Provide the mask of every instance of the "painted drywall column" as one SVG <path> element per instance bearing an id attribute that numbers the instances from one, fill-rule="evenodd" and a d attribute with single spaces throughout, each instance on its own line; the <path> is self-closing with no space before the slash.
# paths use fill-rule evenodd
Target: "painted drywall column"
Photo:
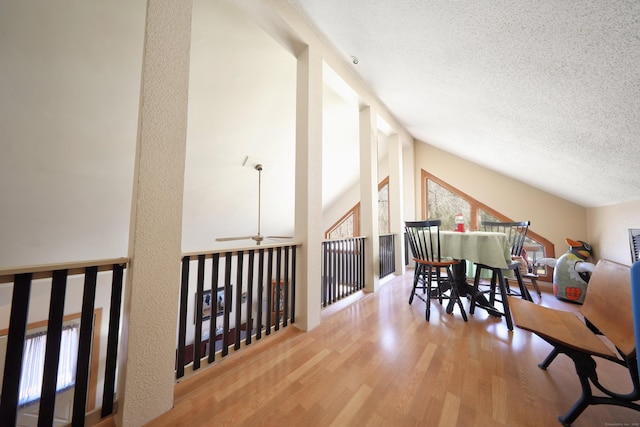
<path id="1" fill-rule="evenodd" d="M 321 247 L 323 234 L 322 227 L 322 67 L 322 58 L 316 48 L 309 46 L 298 55 L 297 69 L 296 143 L 295 230 L 295 240 L 302 243 L 298 265 L 298 291 L 296 295 L 296 326 L 304 330 L 309 330 L 320 324 L 321 316 Z"/>
<path id="2" fill-rule="evenodd" d="M 379 236 L 378 213 L 378 174 L 377 131 L 376 127 L 377 117 L 370 106 L 361 108 L 359 116 L 360 156 L 360 193 L 361 198 L 360 225 L 360 234 L 367 237 L 365 244 L 365 292 L 376 292 L 379 286 Z"/>
<path id="3" fill-rule="evenodd" d="M 120 372 L 116 424 L 120 426 L 140 426 L 170 409 L 173 405 L 176 329 L 180 275 L 183 188 L 185 164 L 192 0 L 148 0 L 147 7 L 137 150 L 136 155 L 129 251 L 131 262 L 127 272 L 127 282 L 125 294 Z"/>
<path id="4" fill-rule="evenodd" d="M 389 185 L 390 213 L 390 230 L 395 236 L 394 242 L 395 250 L 395 274 L 398 275 L 404 274 L 406 267 L 404 264 L 404 246 L 403 242 L 404 224 L 404 194 L 403 163 L 403 148 L 398 134 L 392 134 L 388 140 Z"/>

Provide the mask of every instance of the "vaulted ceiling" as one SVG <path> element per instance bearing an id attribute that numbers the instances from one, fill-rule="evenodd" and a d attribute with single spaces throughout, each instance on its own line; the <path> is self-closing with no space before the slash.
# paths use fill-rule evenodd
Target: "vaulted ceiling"
<path id="1" fill-rule="evenodd" d="M 640 4 L 635 0 L 591 0 L 579 1 L 547 0 L 536 2 L 477 0 L 471 2 L 423 0 L 289 0 L 321 36 L 339 52 L 413 136 L 417 139 L 586 207 L 593 207 L 640 200 L 640 182 L 634 176 L 640 161 Z"/>

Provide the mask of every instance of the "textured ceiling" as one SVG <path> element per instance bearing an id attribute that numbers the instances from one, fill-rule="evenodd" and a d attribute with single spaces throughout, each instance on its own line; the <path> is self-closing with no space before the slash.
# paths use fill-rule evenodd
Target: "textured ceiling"
<path id="1" fill-rule="evenodd" d="M 640 5 L 637 0 L 562 0 L 533 2 L 481 0 L 468 1 L 398 0 L 290 0 L 327 42 L 347 59 L 354 55 L 360 60 L 354 69 L 411 134 L 417 139 L 584 206 L 591 207 L 640 200 L 640 181 L 635 176 L 640 159 Z"/>

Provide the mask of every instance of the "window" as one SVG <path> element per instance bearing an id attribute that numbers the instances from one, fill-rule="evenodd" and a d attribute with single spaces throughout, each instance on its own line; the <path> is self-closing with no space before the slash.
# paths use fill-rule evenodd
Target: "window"
<path id="1" fill-rule="evenodd" d="M 454 218 L 457 213 L 462 213 L 465 219 L 465 227 L 470 230 L 479 230 L 482 221 L 511 221 L 513 220 L 476 200 L 436 177 L 422 170 L 422 192 L 423 196 L 422 211 L 423 218 L 441 219 L 443 228 L 453 230 L 455 226 Z M 528 260 L 532 263 L 537 259 L 544 257 L 555 257 L 554 245 L 548 240 L 529 229 L 524 246 Z M 545 266 L 539 266 L 536 272 L 542 280 L 552 281 L 550 273 Z"/>
<path id="2" fill-rule="evenodd" d="M 329 229 L 325 234 L 325 238 L 330 239 L 342 239 L 352 237 L 359 235 L 359 224 L 360 204 L 358 203 Z"/>
<path id="3" fill-rule="evenodd" d="M 26 336 L 19 391 L 19 405 L 23 406 L 39 400 L 41 394 L 44 369 L 44 361 L 46 345 L 46 330 Z M 75 382 L 79 332 L 79 324 L 65 325 L 62 331 L 56 390 L 62 391 L 74 386 Z"/>
<path id="4" fill-rule="evenodd" d="M 360 219 L 360 203 L 358 203 L 325 232 L 325 239 L 341 239 L 355 237 L 360 235 L 359 223 Z M 378 186 L 378 214 L 379 234 L 390 234 L 390 217 L 389 194 L 389 177 L 387 176 Z"/>
<path id="5" fill-rule="evenodd" d="M 471 216 L 471 206 L 464 198 L 452 191 L 432 180 L 428 180 L 427 186 L 428 190 L 428 214 L 425 218 L 441 219 L 442 223 L 442 229 L 447 230 L 453 230 L 456 228 L 455 217 L 459 212 L 464 216 L 466 224 L 469 224 L 469 219 Z"/>
<path id="6" fill-rule="evenodd" d="M 379 184 L 378 189 L 378 216 L 379 234 L 390 234 L 390 224 L 389 220 L 390 216 L 389 195 L 389 178 L 387 177 Z"/>

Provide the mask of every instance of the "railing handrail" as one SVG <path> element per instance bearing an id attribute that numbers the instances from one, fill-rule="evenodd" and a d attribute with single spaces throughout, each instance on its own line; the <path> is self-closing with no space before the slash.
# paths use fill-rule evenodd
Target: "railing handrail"
<path id="1" fill-rule="evenodd" d="M 18 274 L 33 273 L 32 279 L 36 279 L 51 278 L 54 271 L 61 270 L 68 270 L 68 275 L 85 274 L 85 267 L 98 267 L 98 271 L 109 271 L 114 264 L 121 265 L 128 264 L 130 258 L 124 257 L 114 258 L 95 260 L 79 261 L 34 265 L 20 266 L 16 267 L 0 268 L 0 283 L 9 283 L 14 281 L 14 276 Z"/>
<path id="2" fill-rule="evenodd" d="M 226 248 L 202 250 L 187 252 L 182 252 L 181 258 L 187 257 L 196 257 L 202 255 L 206 258 L 210 258 L 215 254 L 219 254 L 220 256 L 224 256 L 228 253 L 235 255 L 242 252 L 243 253 L 252 250 L 257 251 L 261 249 L 278 248 L 278 247 L 291 246 L 295 247 L 302 246 L 302 243 L 293 241 L 284 241 L 282 242 L 270 243 L 266 244 L 263 242 L 259 245 L 254 244 L 246 246 L 241 246 L 230 248 Z"/>
<path id="3" fill-rule="evenodd" d="M 354 237 L 347 237 L 330 239 L 326 239 L 322 240 L 322 243 L 331 242 L 341 241 L 354 240 L 365 240 L 369 237 L 365 236 L 358 236 Z"/>
<path id="4" fill-rule="evenodd" d="M 356 236 L 354 237 L 347 237 L 330 239 L 326 239 L 322 240 L 323 243 L 326 242 L 342 241 L 346 240 L 359 239 L 366 239 L 369 237 L 367 236 Z M 379 237 L 380 237 L 396 235 L 399 233 L 383 233 L 385 234 L 380 234 Z"/>

